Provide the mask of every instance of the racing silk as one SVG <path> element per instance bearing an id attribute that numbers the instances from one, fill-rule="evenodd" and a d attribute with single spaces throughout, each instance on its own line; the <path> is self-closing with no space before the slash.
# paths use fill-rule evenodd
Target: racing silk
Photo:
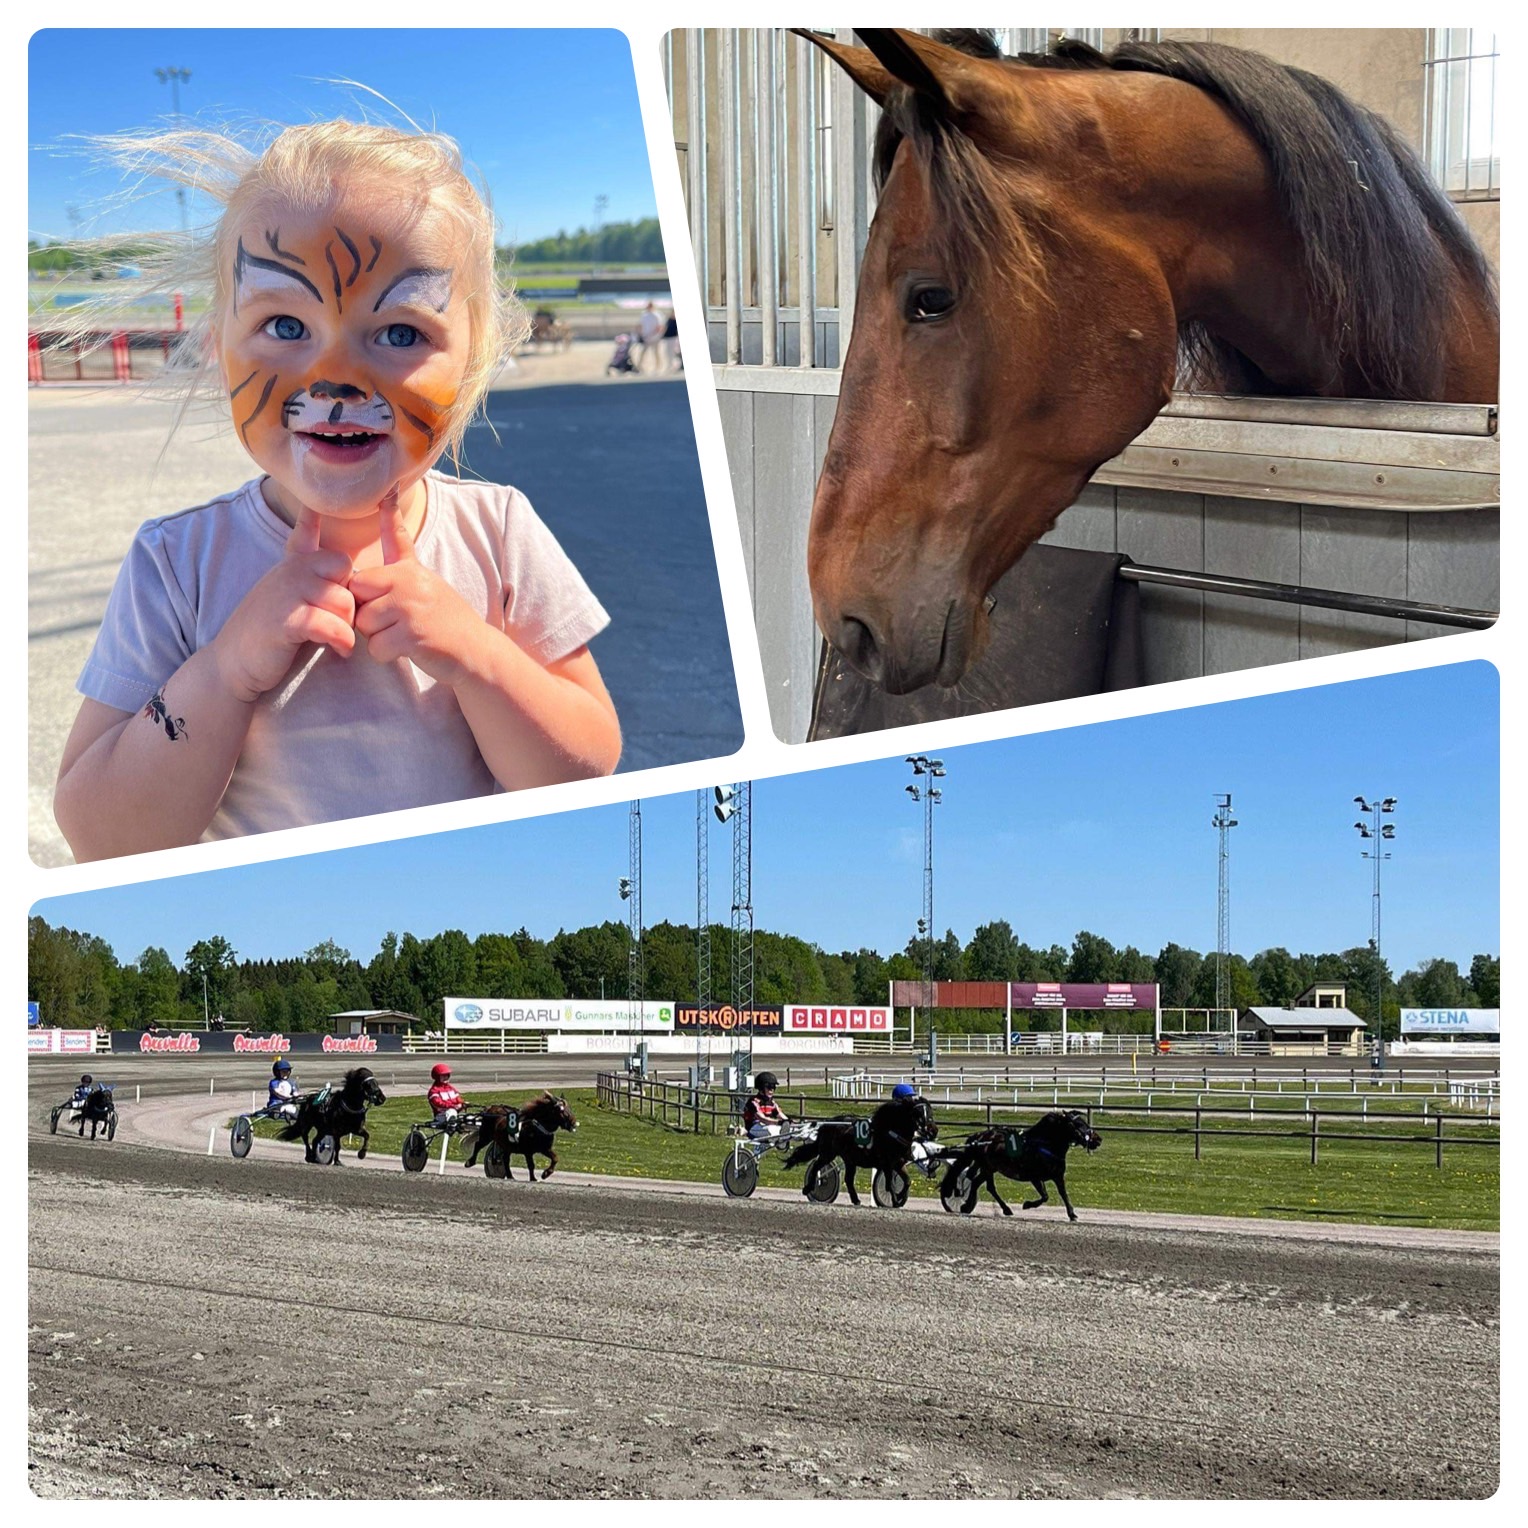
<path id="1" fill-rule="evenodd" d="M 750 1098 L 744 1106 L 743 1115 L 743 1122 L 745 1129 L 751 1129 L 757 1124 L 778 1125 L 783 1124 L 784 1117 L 780 1107 L 772 1101 L 764 1099 L 756 1095 Z"/>
<path id="2" fill-rule="evenodd" d="M 427 1094 L 427 1100 L 437 1116 L 449 1110 L 461 1110 L 463 1103 L 462 1097 L 450 1082 L 446 1081 L 432 1085 Z"/>
<path id="3" fill-rule="evenodd" d="M 76 1085 L 70 1102 L 72 1107 L 80 1107 L 85 1103 L 93 1090 L 93 1085 Z"/>
<path id="4" fill-rule="evenodd" d="M 290 1078 L 280 1078 L 272 1077 L 268 1084 L 268 1105 L 273 1107 L 292 1102 L 295 1098 L 297 1090 Z"/>

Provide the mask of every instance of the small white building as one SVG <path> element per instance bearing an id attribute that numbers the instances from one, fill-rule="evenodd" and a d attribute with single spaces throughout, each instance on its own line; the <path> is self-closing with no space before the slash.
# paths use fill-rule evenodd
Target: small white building
<path id="1" fill-rule="evenodd" d="M 1366 1022 L 1345 1007 L 1311 1004 L 1293 1007 L 1255 1006 L 1242 1010 L 1238 1016 L 1238 1034 L 1242 1040 L 1267 1043 L 1269 1055 L 1292 1056 L 1363 1055 Z"/>

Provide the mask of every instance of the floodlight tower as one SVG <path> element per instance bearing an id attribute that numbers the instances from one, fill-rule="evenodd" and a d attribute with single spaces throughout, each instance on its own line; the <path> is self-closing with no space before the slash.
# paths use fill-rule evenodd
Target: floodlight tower
<path id="1" fill-rule="evenodd" d="M 645 966 L 642 945 L 642 825 L 640 800 L 633 800 L 630 806 L 628 840 L 629 862 L 628 876 L 618 882 L 619 895 L 628 903 L 628 1007 L 632 1054 L 636 1056 L 642 1030 Z"/>
<path id="2" fill-rule="evenodd" d="M 1373 885 L 1371 903 L 1371 930 L 1370 945 L 1374 956 L 1375 1016 L 1373 1063 L 1377 1069 L 1384 1069 L 1383 1030 L 1383 972 L 1381 952 L 1381 870 L 1383 862 L 1392 856 L 1383 846 L 1396 837 L 1393 823 L 1382 822 L 1382 817 L 1394 813 L 1398 798 L 1388 797 L 1370 802 L 1360 795 L 1353 798 L 1354 803 L 1369 820 L 1360 819 L 1353 824 L 1362 839 L 1372 846 L 1362 851 L 1362 857 L 1373 862 Z"/>
<path id="3" fill-rule="evenodd" d="M 191 77 L 191 72 L 188 68 L 157 68 L 153 71 L 161 84 L 169 83 L 172 94 L 172 112 L 177 128 L 180 124 L 179 87 L 182 81 L 188 82 Z M 177 186 L 175 191 L 183 234 L 188 230 L 188 219 L 186 193 L 184 186 Z"/>
<path id="4" fill-rule="evenodd" d="M 932 1035 L 932 1013 L 934 998 L 934 861 L 933 808 L 942 798 L 942 791 L 933 781 L 944 778 L 946 771 L 942 761 L 919 755 L 906 757 L 916 779 L 921 779 L 926 783 L 909 785 L 904 788 L 914 803 L 922 804 L 924 823 L 923 890 L 923 915 L 918 924 L 923 946 L 923 1008 Z"/>
<path id="5" fill-rule="evenodd" d="M 733 823 L 732 878 L 731 1003 L 738 1015 L 752 1012 L 754 1001 L 754 912 L 751 899 L 751 781 L 715 787 L 715 813 L 719 821 Z M 750 1018 L 746 1025 L 748 1068 L 752 1070 L 753 1026 Z"/>
<path id="6" fill-rule="evenodd" d="M 1218 887 L 1215 1004 L 1218 1012 L 1228 1008 L 1229 986 L 1228 962 L 1230 954 L 1230 878 L 1229 831 L 1239 823 L 1231 814 L 1231 794 L 1216 795 L 1217 811 L 1211 823 L 1218 831 Z"/>
<path id="7" fill-rule="evenodd" d="M 712 958 L 709 913 L 709 835 L 710 805 L 707 791 L 703 788 L 696 792 L 696 873 L 697 895 L 697 1008 L 702 1018 L 696 1029 L 696 1071 L 697 1087 L 704 1072 L 704 1015 L 711 1002 Z"/>

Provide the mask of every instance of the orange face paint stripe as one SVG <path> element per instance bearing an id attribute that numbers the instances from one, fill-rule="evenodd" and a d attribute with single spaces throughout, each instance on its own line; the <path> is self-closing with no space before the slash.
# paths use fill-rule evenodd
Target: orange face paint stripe
<path id="1" fill-rule="evenodd" d="M 279 246 L 279 228 L 274 230 L 267 230 L 265 234 L 266 242 L 274 254 L 299 266 L 305 266 L 306 262 L 298 255 Z"/>
<path id="2" fill-rule="evenodd" d="M 397 411 L 400 415 L 418 430 L 424 433 L 433 447 L 437 434 L 433 428 L 408 410 L 399 405 Z"/>
<path id="3" fill-rule="evenodd" d="M 267 380 L 255 408 L 240 426 L 240 432 L 247 449 L 248 445 L 247 433 L 248 427 L 261 412 L 269 400 L 277 380 L 277 374 L 273 373 Z"/>
<path id="4" fill-rule="evenodd" d="M 353 267 L 350 274 L 344 282 L 347 289 L 353 285 L 361 271 L 361 263 L 359 251 L 354 242 L 347 236 L 343 230 L 336 226 L 335 231 L 345 247 L 353 262 Z"/>

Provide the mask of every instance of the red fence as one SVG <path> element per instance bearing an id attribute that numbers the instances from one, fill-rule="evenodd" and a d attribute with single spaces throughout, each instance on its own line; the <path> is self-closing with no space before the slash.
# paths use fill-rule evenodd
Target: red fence
<path id="1" fill-rule="evenodd" d="M 177 346 L 186 339 L 184 329 L 128 329 L 124 328 L 76 335 L 42 329 L 29 330 L 27 360 L 29 385 L 81 382 L 129 382 L 153 375 L 172 363 Z"/>

